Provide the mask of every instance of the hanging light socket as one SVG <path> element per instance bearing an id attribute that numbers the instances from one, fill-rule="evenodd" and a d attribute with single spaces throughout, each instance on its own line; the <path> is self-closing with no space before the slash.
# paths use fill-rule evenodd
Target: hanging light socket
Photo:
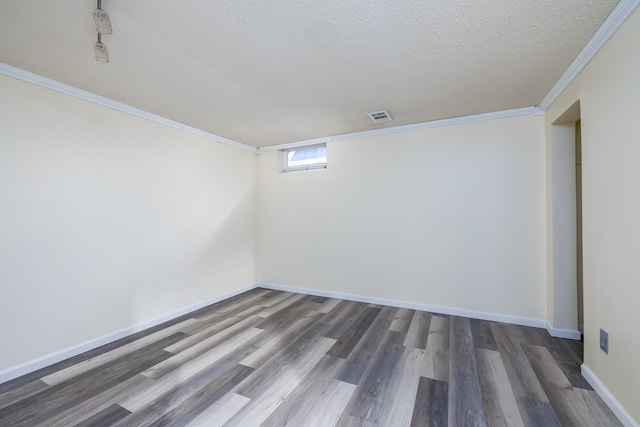
<path id="1" fill-rule="evenodd" d="M 94 20 L 97 32 L 97 41 L 94 45 L 94 53 L 96 61 L 108 64 L 109 60 L 108 50 L 105 44 L 101 43 L 101 34 L 112 34 L 112 28 L 109 16 L 101 7 L 101 0 L 97 0 L 97 7 L 93 13 Z"/>
<path id="2" fill-rule="evenodd" d="M 96 61 L 104 63 L 108 63 L 109 61 L 108 49 L 107 48 L 101 41 L 101 35 L 102 34 L 98 33 L 98 40 L 94 45 L 94 52 Z"/>
<path id="3" fill-rule="evenodd" d="M 97 0 L 97 7 L 93 13 L 94 20 L 96 27 L 97 32 L 101 34 L 109 34 L 113 33 L 109 15 L 101 7 L 101 0 Z"/>

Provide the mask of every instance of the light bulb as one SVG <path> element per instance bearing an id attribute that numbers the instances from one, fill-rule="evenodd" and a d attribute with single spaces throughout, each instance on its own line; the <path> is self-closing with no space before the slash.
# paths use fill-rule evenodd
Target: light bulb
<path id="1" fill-rule="evenodd" d="M 107 63 L 109 62 L 109 58 L 108 51 L 107 47 L 99 40 L 94 44 L 94 52 L 96 61 L 100 62 Z"/>
<path id="2" fill-rule="evenodd" d="M 96 27 L 97 32 L 101 34 L 110 34 L 113 32 L 109 16 L 104 10 L 99 7 L 94 10 L 93 15 Z"/>

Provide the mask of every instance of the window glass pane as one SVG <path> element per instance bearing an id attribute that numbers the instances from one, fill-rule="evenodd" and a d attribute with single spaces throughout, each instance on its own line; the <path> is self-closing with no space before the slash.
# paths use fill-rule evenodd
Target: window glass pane
<path id="1" fill-rule="evenodd" d="M 298 149 L 294 149 L 287 152 L 287 167 L 296 167 L 317 165 L 326 163 L 326 146 L 317 146 L 313 147 L 307 147 Z"/>

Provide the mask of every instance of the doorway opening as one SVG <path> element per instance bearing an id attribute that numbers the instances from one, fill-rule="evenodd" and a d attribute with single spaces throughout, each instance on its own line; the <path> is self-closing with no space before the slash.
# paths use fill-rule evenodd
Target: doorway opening
<path id="1" fill-rule="evenodd" d="M 583 294 L 583 278 L 582 223 L 582 149 L 581 126 L 581 121 L 579 118 L 575 123 L 575 163 L 576 185 L 576 223 L 577 267 L 577 297 L 578 319 L 578 329 L 583 336 L 584 334 L 584 317 Z"/>
<path id="2" fill-rule="evenodd" d="M 548 188 L 550 192 L 549 233 L 549 249 L 551 256 L 549 260 L 549 319 L 551 326 L 550 332 L 553 336 L 578 340 L 582 339 L 582 329 L 584 314 L 583 306 L 582 239 L 582 149 L 580 105 L 578 101 L 563 113 L 551 126 L 550 132 Z"/>

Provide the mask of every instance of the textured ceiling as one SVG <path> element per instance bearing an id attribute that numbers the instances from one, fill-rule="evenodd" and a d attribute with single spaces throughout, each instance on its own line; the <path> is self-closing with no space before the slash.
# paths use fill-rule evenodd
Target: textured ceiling
<path id="1" fill-rule="evenodd" d="M 94 61 L 92 45 L 96 37 L 92 14 L 96 2 L 84 0 L 0 0 L 0 61 L 248 145 L 262 146 L 451 117 L 535 105 L 541 101 L 612 10 L 617 0 L 358 0 L 282 0 L 267 2 L 261 0 L 225 1 L 199 0 L 103 0 L 102 7 L 110 14 L 114 32 L 103 37 L 112 62 L 105 64 Z M 374 125 L 366 113 L 386 108 L 395 120 Z"/>

